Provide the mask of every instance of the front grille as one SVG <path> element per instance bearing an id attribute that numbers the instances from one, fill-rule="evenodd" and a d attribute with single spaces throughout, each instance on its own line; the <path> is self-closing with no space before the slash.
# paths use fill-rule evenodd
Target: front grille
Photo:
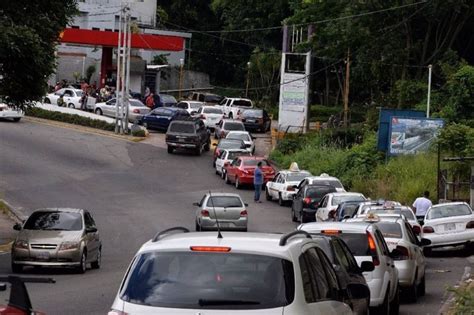
<path id="1" fill-rule="evenodd" d="M 55 244 L 31 244 L 31 248 L 34 249 L 56 249 L 57 245 Z"/>

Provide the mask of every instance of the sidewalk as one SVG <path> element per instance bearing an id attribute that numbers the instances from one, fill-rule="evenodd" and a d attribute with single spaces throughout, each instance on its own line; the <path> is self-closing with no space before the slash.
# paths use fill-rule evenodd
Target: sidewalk
<path id="1" fill-rule="evenodd" d="M 9 215 L 9 210 L 0 199 L 0 254 L 10 251 L 12 243 L 16 236 L 17 231 L 13 230 L 13 226 L 16 222 L 13 217 Z"/>

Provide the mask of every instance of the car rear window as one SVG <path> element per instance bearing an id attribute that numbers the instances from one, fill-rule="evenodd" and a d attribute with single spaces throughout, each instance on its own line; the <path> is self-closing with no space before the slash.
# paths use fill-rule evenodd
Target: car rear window
<path id="1" fill-rule="evenodd" d="M 252 103 L 250 101 L 246 100 L 235 100 L 233 103 L 234 106 L 245 107 L 251 107 L 252 105 Z"/>
<path id="2" fill-rule="evenodd" d="M 348 246 L 354 256 L 370 256 L 371 254 L 370 249 L 368 245 L 368 238 L 366 233 L 343 233 L 338 235 Z"/>
<path id="3" fill-rule="evenodd" d="M 365 199 L 363 196 L 359 195 L 347 195 L 345 196 L 334 196 L 332 199 L 332 205 L 338 205 L 343 202 L 350 201 L 365 201 Z"/>
<path id="4" fill-rule="evenodd" d="M 195 131 L 194 124 L 173 123 L 169 126 L 169 130 L 170 132 L 187 133 L 194 134 L 194 129 Z"/>
<path id="5" fill-rule="evenodd" d="M 203 111 L 203 113 L 210 114 L 223 114 L 223 113 L 222 109 L 216 108 L 204 108 Z"/>
<path id="6" fill-rule="evenodd" d="M 201 103 L 193 102 L 189 102 L 190 108 L 193 109 L 198 109 L 204 105 Z"/>
<path id="7" fill-rule="evenodd" d="M 306 190 L 306 196 L 311 198 L 314 199 L 318 199 L 318 200 L 322 199 L 325 195 L 329 193 L 334 192 L 334 189 L 331 187 L 320 187 L 322 188 L 316 187 L 311 187 Z"/>
<path id="8" fill-rule="evenodd" d="M 172 96 L 170 95 L 166 95 L 160 94 L 159 96 L 162 102 L 165 103 L 177 103 L 176 99 Z"/>
<path id="9" fill-rule="evenodd" d="M 228 140 L 222 139 L 224 140 L 220 140 L 217 147 L 220 149 L 233 149 L 231 148 L 239 149 L 243 147 L 244 145 L 243 141 L 242 140 L 230 139 L 226 139 Z"/>
<path id="10" fill-rule="evenodd" d="M 230 133 L 225 137 L 228 139 L 239 139 L 245 141 L 250 141 L 249 135 L 245 133 Z"/>
<path id="11" fill-rule="evenodd" d="M 291 262 L 280 258 L 261 255 L 234 253 L 186 252 L 150 252 L 140 255 L 134 263 L 121 293 L 121 298 L 130 303 L 149 306 L 160 307 L 194 309 L 262 309 L 283 307 L 293 303 L 295 289 L 294 270 Z"/>
<path id="12" fill-rule="evenodd" d="M 241 152 L 229 152 L 227 159 L 232 160 L 236 158 L 236 157 L 243 156 L 250 156 L 251 154 L 251 153 L 247 151 L 243 151 Z"/>
<path id="13" fill-rule="evenodd" d="M 248 160 L 243 160 L 243 165 L 246 166 L 257 166 L 257 165 L 260 161 L 262 164 L 262 166 L 269 166 L 268 162 L 265 160 L 250 159 Z"/>
<path id="14" fill-rule="evenodd" d="M 262 118 L 263 116 L 263 110 L 260 110 L 257 109 L 253 110 L 246 110 L 242 113 L 242 117 L 246 118 L 249 117 Z"/>
<path id="15" fill-rule="evenodd" d="M 457 216 L 469 215 L 473 214 L 472 213 L 471 209 L 467 206 L 463 204 L 459 204 L 455 205 L 444 205 L 437 207 L 433 208 L 429 211 L 427 215 L 427 219 L 434 219 Z"/>
<path id="16" fill-rule="evenodd" d="M 74 231 L 78 231 L 82 230 L 82 217 L 80 213 L 64 212 L 59 212 L 39 211 L 33 213 L 28 219 L 24 225 L 24 229 L 31 230 L 57 230 Z"/>
<path id="17" fill-rule="evenodd" d="M 223 207 L 227 208 L 238 207 L 243 207 L 243 205 L 241 199 L 235 196 L 213 196 L 208 199 L 206 207 Z"/>
<path id="18" fill-rule="evenodd" d="M 323 179 L 313 179 L 312 183 L 315 184 L 330 185 L 336 188 L 343 188 L 342 184 L 337 180 Z"/>
<path id="19" fill-rule="evenodd" d="M 311 175 L 308 173 L 305 172 L 301 173 L 289 173 L 287 176 L 287 181 L 291 181 L 298 182 Z"/>
<path id="20" fill-rule="evenodd" d="M 377 225 L 381 231 L 384 237 L 389 238 L 402 238 L 402 231 L 400 226 L 398 223 L 388 222 L 378 222 Z"/>
<path id="21" fill-rule="evenodd" d="M 242 123 L 230 122 L 226 122 L 223 128 L 226 130 L 231 130 L 240 131 L 240 130 L 244 131 L 245 129 L 244 125 Z"/>

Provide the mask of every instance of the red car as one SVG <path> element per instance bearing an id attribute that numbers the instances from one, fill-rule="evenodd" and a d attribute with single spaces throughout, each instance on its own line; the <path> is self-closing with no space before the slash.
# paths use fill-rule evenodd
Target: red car
<path id="1" fill-rule="evenodd" d="M 226 163 L 224 166 L 225 170 L 225 180 L 227 184 L 235 183 L 235 187 L 238 189 L 242 187 L 242 185 L 253 185 L 254 171 L 257 166 L 258 162 L 262 162 L 262 170 L 264 174 L 264 184 L 268 181 L 272 180 L 275 174 L 275 170 L 264 157 L 250 156 L 242 156 L 237 158 L 230 163 Z"/>

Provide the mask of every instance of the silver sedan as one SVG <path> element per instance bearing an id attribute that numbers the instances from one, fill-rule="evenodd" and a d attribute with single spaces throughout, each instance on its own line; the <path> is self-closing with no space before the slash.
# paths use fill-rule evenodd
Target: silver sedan
<path id="1" fill-rule="evenodd" d="M 241 197 L 237 194 L 229 193 L 208 193 L 203 196 L 200 202 L 192 204 L 197 207 L 196 212 L 196 231 L 211 230 L 216 230 L 219 228 L 222 230 L 228 230 L 247 231 L 248 221 L 248 214 L 246 208 L 247 204 L 243 202 Z"/>
<path id="2" fill-rule="evenodd" d="M 129 99 L 129 107 L 128 118 L 130 122 L 135 122 L 143 116 L 149 113 L 150 109 L 139 100 L 135 99 Z M 94 107 L 94 112 L 99 115 L 109 116 L 115 118 L 117 109 L 116 104 L 116 99 L 114 98 L 106 102 L 96 103 Z"/>

